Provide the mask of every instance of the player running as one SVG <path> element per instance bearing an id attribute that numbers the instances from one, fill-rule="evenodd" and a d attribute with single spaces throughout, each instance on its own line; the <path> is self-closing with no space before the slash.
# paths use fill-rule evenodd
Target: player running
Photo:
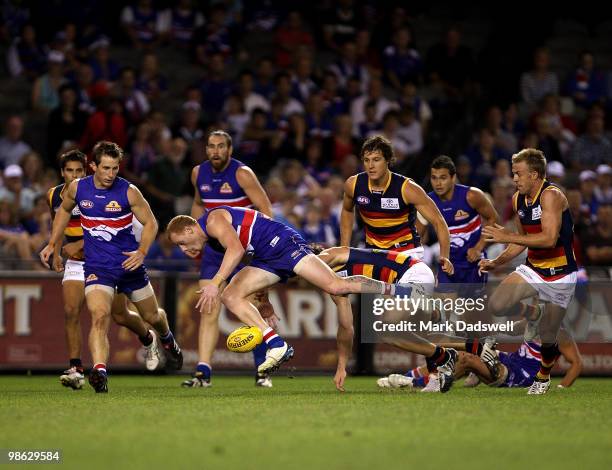
<path id="1" fill-rule="evenodd" d="M 122 178 L 117 177 L 120 162 L 123 157 L 123 151 L 116 143 L 101 141 L 96 144 L 93 150 L 93 175 L 73 181 L 63 193 L 63 201 L 56 213 L 50 240 L 40 254 L 41 261 L 49 268 L 48 261 L 51 255 L 59 253 L 63 233 L 70 220 L 72 211 L 78 204 L 81 214 L 81 224 L 84 230 L 85 280 L 85 296 L 92 319 L 89 341 L 94 366 L 89 376 L 89 382 L 98 394 L 107 392 L 108 330 L 112 305 L 116 289 L 118 293 L 125 293 L 134 304 L 143 318 L 159 332 L 162 345 L 179 370 L 182 365 L 182 354 L 169 328 L 165 316 L 159 314 L 157 301 L 143 264 L 145 256 L 157 233 L 157 223 L 148 204 L 138 189 Z M 136 242 L 132 229 L 134 216 L 143 226 L 140 243 Z"/>
<path id="2" fill-rule="evenodd" d="M 538 295 L 540 302 L 546 302 L 546 328 L 540 328 L 539 334 L 542 340 L 540 369 L 527 394 L 545 394 L 550 386 L 550 372 L 559 355 L 557 333 L 566 310 L 574 295 L 577 278 L 577 266 L 572 247 L 573 237 L 573 223 L 566 197 L 558 187 L 546 180 L 546 158 L 540 150 L 528 148 L 512 156 L 512 170 L 517 189 L 513 197 L 513 205 L 518 221 L 519 233 L 513 233 L 498 225 L 485 227 L 483 231 L 486 242 L 507 243 L 507 247 L 495 260 L 481 259 L 480 268 L 484 271 L 490 271 L 505 264 L 528 248 L 526 264 L 522 264 L 499 285 L 489 299 L 489 311 L 496 315 L 509 315 L 521 313 L 525 308 L 519 303 L 523 299 Z M 543 317 L 539 311 L 539 316 L 526 330 L 526 339 L 531 340 L 536 334 L 535 329 L 537 321 Z"/>
<path id="3" fill-rule="evenodd" d="M 263 319 L 257 309 L 248 299 L 252 294 L 296 275 L 301 277 L 330 294 L 367 293 L 390 295 L 410 295 L 411 288 L 388 284 L 361 276 L 342 278 L 338 276 L 310 250 L 301 235 L 286 225 L 272 220 L 255 210 L 221 206 L 206 212 L 199 220 L 182 215 L 171 220 L 167 229 L 171 241 L 179 246 L 184 253 L 193 258 L 199 255 L 207 243 L 213 249 L 224 253 L 221 265 L 212 282 L 202 287 L 196 308 L 205 309 L 210 308 L 219 300 L 246 325 L 260 327 L 267 346 L 266 359 L 258 368 L 259 373 L 271 372 L 293 356 L 293 350 Z M 242 268 L 231 280 L 221 294 L 220 287 L 238 266 L 246 252 L 251 252 L 253 257 L 249 266 Z"/>
<path id="4" fill-rule="evenodd" d="M 217 130 L 209 133 L 206 147 L 207 161 L 193 168 L 191 178 L 195 191 L 191 214 L 194 219 L 198 219 L 204 215 L 206 209 L 210 209 L 223 205 L 234 207 L 254 207 L 267 216 L 272 217 L 271 203 L 253 171 L 241 162 L 232 157 L 233 148 L 231 136 L 225 131 Z M 220 303 L 215 303 L 210 310 L 204 310 L 200 316 L 198 350 L 199 360 L 192 378 L 184 381 L 182 387 L 207 387 L 211 386 L 212 370 L 212 357 L 219 338 L 219 325 Z M 223 254 L 207 246 L 203 249 L 199 284 L 200 288 L 211 283 L 223 260 Z M 259 309 L 270 317 L 274 314 L 265 292 L 259 294 L 253 301 L 258 303 Z M 266 346 L 263 344 L 256 347 L 253 352 L 256 367 L 265 360 Z M 269 375 L 256 373 L 256 386 L 271 387 L 272 383 Z M 219 286 L 222 291 L 226 282 Z"/>
<path id="5" fill-rule="evenodd" d="M 81 389 L 84 384 L 84 373 L 81 357 L 81 340 L 80 313 L 85 299 L 84 288 L 85 279 L 84 274 L 83 230 L 80 223 L 80 211 L 76 205 L 71 213 L 70 219 L 64 233 L 66 243 L 62 247 L 63 254 L 68 257 L 64 267 L 61 255 L 53 258 L 53 268 L 58 272 L 64 271 L 62 286 L 65 314 L 65 326 L 66 340 L 69 357 L 69 368 L 59 377 L 62 385 L 76 390 Z M 145 364 L 148 370 L 155 370 L 160 362 L 159 350 L 153 332 L 147 328 L 139 315 L 127 309 L 127 303 L 124 294 L 114 298 L 111 316 L 116 323 L 129 329 L 137 335 L 145 348 Z M 62 203 L 64 192 L 72 181 L 85 176 L 86 155 L 77 150 L 72 150 L 60 156 L 61 173 L 64 183 L 50 189 L 47 196 L 53 219 Z M 165 315 L 161 308 L 160 314 Z"/>

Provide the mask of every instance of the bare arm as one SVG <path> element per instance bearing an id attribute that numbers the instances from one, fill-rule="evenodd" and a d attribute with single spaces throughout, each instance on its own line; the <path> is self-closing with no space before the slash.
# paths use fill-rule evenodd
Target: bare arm
<path id="1" fill-rule="evenodd" d="M 482 220 L 482 226 L 490 226 L 496 224 L 498 220 L 498 215 L 494 207 L 490 201 L 480 189 L 473 187 L 471 187 L 467 194 L 467 201 L 470 206 L 479 213 Z M 477 244 L 473 247 L 480 255 L 487 243 L 483 234 Z"/>
<path id="2" fill-rule="evenodd" d="M 346 369 L 348 361 L 351 357 L 354 333 L 352 308 L 349 296 L 331 296 L 337 307 L 338 313 L 337 348 L 338 360 L 336 373 L 334 377 L 334 382 L 337 390 L 344 391 L 344 381 L 346 377 Z"/>
<path id="3" fill-rule="evenodd" d="M 73 208 L 76 206 L 76 192 L 78 181 L 77 179 L 70 184 L 68 188 L 64 193 L 63 200 L 61 205 L 55 215 L 53 222 L 51 235 L 48 243 L 39 254 L 41 261 L 48 269 L 49 267 L 48 261 L 51 255 L 55 253 L 54 269 L 58 270 L 59 266 L 59 253 L 61 246 L 61 242 L 63 238 L 64 231 L 69 222 Z"/>
<path id="4" fill-rule="evenodd" d="M 541 221 L 542 231 L 539 233 L 528 234 L 511 232 L 498 225 L 486 227 L 482 230 L 485 235 L 486 241 L 491 242 L 507 243 L 516 244 L 531 248 L 551 248 L 555 246 L 558 238 L 561 225 L 562 213 L 566 204 L 565 196 L 559 191 L 555 189 L 550 190 L 546 189 L 542 194 L 541 199 Z"/>
<path id="5" fill-rule="evenodd" d="M 243 258 L 245 251 L 231 223 L 231 216 L 226 210 L 216 210 L 211 212 L 207 220 L 206 226 L 206 230 L 209 236 L 216 239 L 225 249 L 225 253 L 220 267 L 213 279 L 217 286 L 226 281 Z"/>
<path id="6" fill-rule="evenodd" d="M 564 388 L 570 387 L 573 384 L 580 374 L 582 369 L 582 359 L 576 343 L 570 335 L 563 330 L 560 330 L 559 335 L 559 349 L 564 358 L 570 363 L 570 367 L 566 372 L 560 384 Z"/>
<path id="7" fill-rule="evenodd" d="M 333 269 L 335 267 L 340 266 L 344 264 L 348 261 L 350 251 L 349 247 L 342 246 L 344 247 L 335 247 L 329 248 L 321 252 L 318 256 L 321 260 L 325 262 L 329 267 Z"/>
<path id="8" fill-rule="evenodd" d="M 199 165 L 193 168 L 191 175 L 191 181 L 195 191 L 190 215 L 197 220 L 204 215 L 205 210 L 197 185 L 197 177 L 199 169 Z"/>
<path id="9" fill-rule="evenodd" d="M 127 195 L 131 210 L 135 217 L 143 226 L 140 244 L 137 250 L 129 252 L 122 252 L 128 258 L 122 263 L 122 267 L 127 270 L 133 271 L 142 265 L 150 247 L 154 241 L 156 237 L 158 229 L 158 224 L 152 212 L 148 203 L 144 198 L 136 186 L 130 185 Z"/>
<path id="10" fill-rule="evenodd" d="M 350 246 L 351 244 L 352 233 L 355 220 L 353 195 L 354 197 L 354 186 L 356 182 L 356 176 L 352 176 L 344 183 L 344 194 L 340 220 L 340 245 L 345 246 Z"/>
<path id="11" fill-rule="evenodd" d="M 243 166 L 237 170 L 236 175 L 237 182 L 242 188 L 248 197 L 253 203 L 257 209 L 268 217 L 272 217 L 272 206 L 270 201 L 254 172 L 249 167 Z"/>

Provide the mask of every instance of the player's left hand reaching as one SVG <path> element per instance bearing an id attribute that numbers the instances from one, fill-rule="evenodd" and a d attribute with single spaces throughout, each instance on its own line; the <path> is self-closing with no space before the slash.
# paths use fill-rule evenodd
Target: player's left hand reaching
<path id="1" fill-rule="evenodd" d="M 123 252 L 121 253 L 128 257 L 122 264 L 122 266 L 125 270 L 132 271 L 136 270 L 138 268 L 143 264 L 145 256 L 143 252 L 139 250 L 128 252 Z"/>
<path id="2" fill-rule="evenodd" d="M 344 382 L 347 375 L 346 370 L 343 368 L 337 370 L 333 380 L 337 390 L 341 392 L 345 392 L 344 386 Z"/>
<path id="3" fill-rule="evenodd" d="M 201 295 L 195 307 L 202 313 L 205 311 L 211 312 L 219 298 L 219 288 L 216 284 L 212 283 L 208 283 L 196 292 Z"/>
<path id="4" fill-rule="evenodd" d="M 40 259 L 42 263 L 46 268 L 51 269 L 50 265 L 49 264 L 49 258 L 53 255 L 54 249 L 54 247 L 49 244 L 47 244 L 39 254 Z"/>
<path id="5" fill-rule="evenodd" d="M 508 243 L 509 241 L 506 237 L 511 233 L 502 226 L 498 224 L 490 225 L 483 227 L 482 232 L 484 234 L 486 242 L 503 243 Z"/>

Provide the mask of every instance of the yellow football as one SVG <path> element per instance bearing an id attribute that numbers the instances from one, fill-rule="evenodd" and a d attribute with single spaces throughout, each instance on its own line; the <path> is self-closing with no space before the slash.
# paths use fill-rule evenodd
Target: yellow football
<path id="1" fill-rule="evenodd" d="M 252 351 L 253 349 L 263 341 L 262 331 L 257 326 L 243 326 L 230 333 L 227 339 L 227 347 L 230 351 L 235 352 L 244 353 Z"/>

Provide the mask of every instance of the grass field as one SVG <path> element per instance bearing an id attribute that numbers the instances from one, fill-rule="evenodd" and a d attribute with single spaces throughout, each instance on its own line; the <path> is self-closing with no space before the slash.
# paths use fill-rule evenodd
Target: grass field
<path id="1" fill-rule="evenodd" d="M 0 376 L 0 448 L 62 448 L 64 468 L 133 468 L 270 469 L 489 468 L 612 468 L 612 379 L 579 379 L 574 388 L 563 390 L 552 389 L 546 396 L 527 396 L 525 389 L 463 389 L 460 383 L 447 394 L 423 394 L 397 390 L 377 390 L 373 378 L 348 378 L 346 394 L 336 392 L 329 377 L 277 377 L 271 390 L 255 389 L 252 379 L 244 377 L 216 377 L 213 389 L 180 389 L 181 377 L 110 376 L 108 395 L 95 395 L 90 387 L 76 392 L 61 387 L 56 376 Z"/>

